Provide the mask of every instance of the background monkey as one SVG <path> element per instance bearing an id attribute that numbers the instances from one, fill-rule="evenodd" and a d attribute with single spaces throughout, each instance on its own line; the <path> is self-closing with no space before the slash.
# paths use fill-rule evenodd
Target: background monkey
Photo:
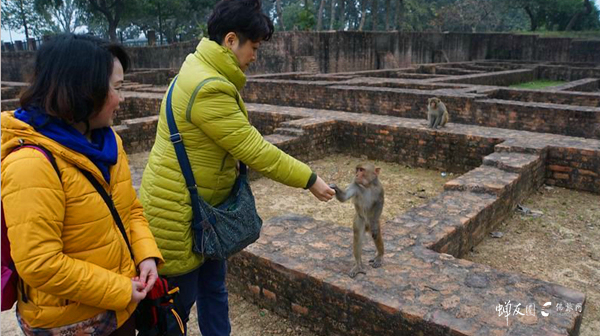
<path id="1" fill-rule="evenodd" d="M 353 224 L 354 237 L 353 242 L 353 253 L 355 260 L 355 265 L 348 275 L 353 278 L 360 273 L 366 274 L 362 262 L 362 243 L 365 231 L 370 231 L 376 246 L 377 254 L 375 258 L 369 261 L 373 268 L 381 267 L 384 250 L 382 235 L 379 222 L 383 207 L 384 201 L 384 191 L 382 186 L 378 179 L 380 168 L 376 168 L 372 163 L 361 163 L 356 168 L 355 179 L 345 192 L 334 184 L 330 186 L 336 191 L 336 197 L 340 202 L 344 202 L 352 198 L 356 212 Z"/>
<path id="2" fill-rule="evenodd" d="M 447 123 L 449 119 L 449 115 L 447 111 L 446 107 L 442 101 L 438 97 L 428 98 L 428 111 L 427 115 L 428 121 L 428 127 L 433 128 L 444 127 L 446 123 Z"/>

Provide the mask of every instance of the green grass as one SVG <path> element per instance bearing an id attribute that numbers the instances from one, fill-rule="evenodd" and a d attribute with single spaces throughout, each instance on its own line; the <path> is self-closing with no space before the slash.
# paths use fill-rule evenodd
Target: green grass
<path id="1" fill-rule="evenodd" d="M 564 81 L 539 80 L 535 80 L 535 81 L 512 85 L 508 86 L 512 88 L 529 89 L 541 89 L 547 87 L 559 85 L 565 83 Z"/>

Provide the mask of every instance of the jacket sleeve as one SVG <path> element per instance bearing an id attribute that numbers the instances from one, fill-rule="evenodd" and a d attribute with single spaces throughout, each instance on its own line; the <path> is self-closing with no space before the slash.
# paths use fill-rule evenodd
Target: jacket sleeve
<path id="1" fill-rule="evenodd" d="M 126 154 L 122 149 L 118 160 L 122 160 L 122 165 L 120 169 L 120 174 L 123 174 L 128 186 L 131 203 L 129 228 L 131 240 L 131 245 L 135 260 L 136 265 L 148 258 L 156 258 L 157 266 L 161 267 L 164 262 L 163 258 L 158 248 L 153 235 L 149 227 L 149 223 L 143 214 L 143 208 L 137 197 L 131 181 L 131 175 Z"/>
<path id="2" fill-rule="evenodd" d="M 132 284 L 129 278 L 85 261 L 74 259 L 62 253 L 63 249 L 62 234 L 66 200 L 61 183 L 56 172 L 42 153 L 32 149 L 22 149 L 6 158 L 2 164 L 2 200 L 11 248 L 11 255 L 19 275 L 26 284 L 41 291 L 61 298 L 80 302 L 84 304 L 109 310 L 122 310 L 127 307 L 131 299 Z"/>
<path id="3" fill-rule="evenodd" d="M 264 139 L 257 129 L 252 126 L 246 116 L 240 108 L 237 101 L 237 91 L 233 88 L 227 88 L 228 84 L 217 81 L 208 83 L 201 89 L 194 102 L 191 113 L 191 121 L 222 148 L 254 170 L 269 178 L 292 187 L 305 188 L 313 172 L 307 165 L 284 152 Z"/>

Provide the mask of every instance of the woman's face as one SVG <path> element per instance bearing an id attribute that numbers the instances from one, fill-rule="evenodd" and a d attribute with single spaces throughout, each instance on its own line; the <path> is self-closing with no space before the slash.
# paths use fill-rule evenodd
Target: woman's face
<path id="1" fill-rule="evenodd" d="M 260 46 L 260 42 L 254 42 L 250 40 L 246 40 L 244 44 L 240 44 L 240 40 L 235 33 L 228 33 L 225 38 L 225 46 L 232 50 L 235 55 L 236 56 L 241 70 L 244 72 L 248 69 L 249 65 L 256 60 L 257 51 Z"/>
<path id="2" fill-rule="evenodd" d="M 119 108 L 119 103 L 124 100 L 124 99 L 120 90 L 124 79 L 123 68 L 120 62 L 117 58 L 114 58 L 114 63 L 112 73 L 109 82 L 108 96 L 100 112 L 94 116 L 89 120 L 90 130 L 112 126 L 114 118 L 116 117 L 116 112 Z"/>

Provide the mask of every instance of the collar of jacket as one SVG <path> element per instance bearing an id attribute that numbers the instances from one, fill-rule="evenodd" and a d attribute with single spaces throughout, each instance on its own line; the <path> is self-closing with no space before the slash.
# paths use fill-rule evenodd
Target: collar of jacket
<path id="1" fill-rule="evenodd" d="M 110 185 L 105 180 L 102 174 L 96 165 L 88 158 L 84 155 L 66 147 L 55 141 L 39 133 L 30 125 L 14 117 L 14 111 L 1 112 L 1 159 L 3 159 L 16 147 L 20 145 L 20 138 L 29 144 L 41 145 L 48 149 L 55 157 L 58 156 L 76 166 L 90 171 L 101 184 L 106 188 L 110 188 Z M 114 175 L 113 170 L 116 166 L 114 165 L 110 167 L 111 175 Z M 117 136 L 117 147 L 119 148 L 120 141 Z"/>
<path id="2" fill-rule="evenodd" d="M 240 68 L 237 58 L 231 50 L 222 46 L 217 43 L 206 38 L 202 38 L 202 39 L 196 48 L 195 56 L 215 69 L 222 75 L 235 85 L 238 91 L 242 89 L 246 82 L 246 77 Z"/>

